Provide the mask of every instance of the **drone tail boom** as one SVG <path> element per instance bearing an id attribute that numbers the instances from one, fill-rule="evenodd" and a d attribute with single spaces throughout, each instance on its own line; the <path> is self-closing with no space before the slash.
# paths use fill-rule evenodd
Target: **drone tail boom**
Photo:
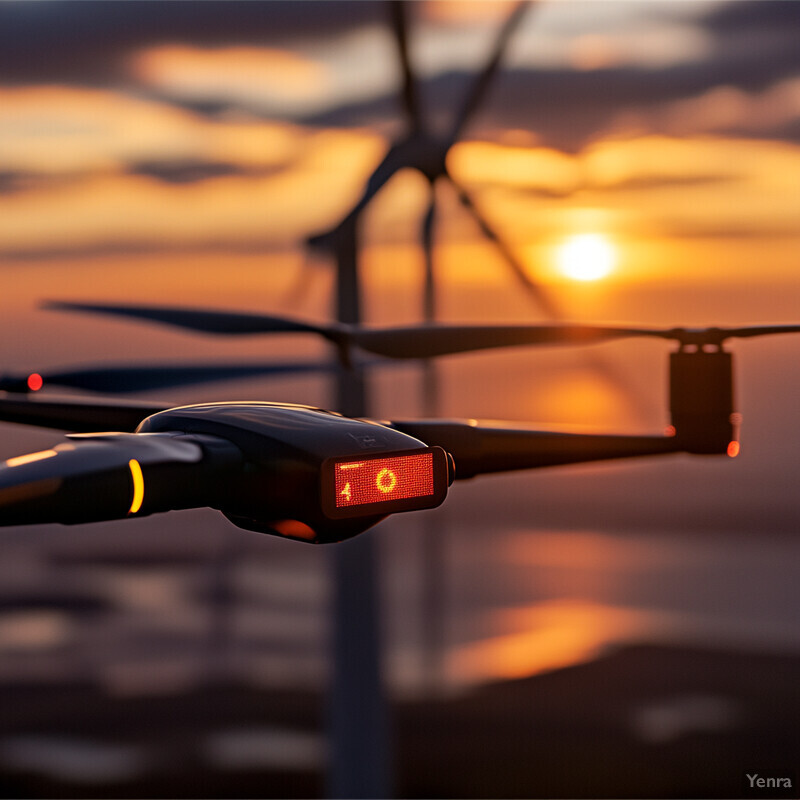
<path id="1" fill-rule="evenodd" d="M 433 445 L 440 446 L 454 457 L 456 479 L 464 479 L 484 474 L 595 461 L 679 452 L 683 449 L 675 436 L 639 436 L 561 433 L 509 427 L 505 428 L 479 425 L 473 421 L 462 422 L 421 421 L 393 421 L 394 428 Z"/>

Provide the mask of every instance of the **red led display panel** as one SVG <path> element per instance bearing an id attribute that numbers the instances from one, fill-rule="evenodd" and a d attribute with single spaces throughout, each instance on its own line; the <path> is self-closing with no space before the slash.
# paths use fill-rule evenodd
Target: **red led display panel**
<path id="1" fill-rule="evenodd" d="M 446 455 L 438 448 L 429 448 L 422 451 L 411 451 L 404 454 L 361 458 L 333 459 L 326 462 L 323 472 L 323 506 L 327 515 L 336 517 L 355 516 L 371 513 L 377 514 L 431 507 L 441 504 L 447 487 Z"/>
<path id="2" fill-rule="evenodd" d="M 414 455 L 345 462 L 336 464 L 335 471 L 335 488 L 337 509 L 353 505 L 424 496 L 433 494 L 433 453 L 427 452 Z"/>

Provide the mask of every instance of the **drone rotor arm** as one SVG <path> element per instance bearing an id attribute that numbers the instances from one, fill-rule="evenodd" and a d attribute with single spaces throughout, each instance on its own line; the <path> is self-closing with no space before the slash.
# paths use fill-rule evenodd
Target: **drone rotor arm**
<path id="1" fill-rule="evenodd" d="M 107 433 L 73 435 L 68 442 L 47 450 L 12 458 L 0 464 L 0 525 L 59 523 L 75 523 L 119 519 L 178 509 L 205 507 L 213 504 L 225 486 L 224 478 L 239 475 L 242 453 L 231 443 L 217 437 L 174 434 L 149 434 Z"/>
<path id="2" fill-rule="evenodd" d="M 392 427 L 426 442 L 430 446 L 440 446 L 453 456 L 456 480 L 474 477 L 478 475 L 614 459 L 657 455 L 678 452 L 682 449 L 674 437 L 562 433 L 527 429 L 523 427 L 503 427 L 480 425 L 473 420 L 459 421 L 422 420 L 418 421 L 393 421 Z"/>

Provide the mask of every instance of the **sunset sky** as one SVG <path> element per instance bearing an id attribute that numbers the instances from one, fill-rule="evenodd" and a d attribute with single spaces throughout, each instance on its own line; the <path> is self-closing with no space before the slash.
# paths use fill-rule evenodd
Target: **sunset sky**
<path id="1" fill-rule="evenodd" d="M 0 252 L 5 259 L 41 259 L 54 255 L 213 247 L 264 250 L 291 247 L 343 216 L 401 121 L 395 98 L 399 76 L 395 48 L 380 3 L 299 3 L 154 4 L 148 3 L 44 3 L 2 3 L 0 17 Z M 800 149 L 800 65 L 794 45 L 800 17 L 796 3 L 704 2 L 552 2 L 531 10 L 514 39 L 488 100 L 449 159 L 453 171 L 535 274 L 545 281 L 557 278 L 552 251 L 568 236 L 587 233 L 609 237 L 618 251 L 616 280 L 752 279 L 751 260 L 759 252 L 758 277 L 787 278 L 800 228 Z M 424 98 L 438 127 L 472 74 L 479 68 L 509 5 L 502 3 L 412 3 L 412 56 L 424 81 Z M 368 228 L 371 242 L 413 240 L 424 194 L 410 175 L 401 190 L 390 193 Z M 440 237 L 443 248 L 478 237 L 455 208 Z M 697 258 L 711 243 L 720 255 L 715 259 Z"/>
<path id="2" fill-rule="evenodd" d="M 0 1 L 0 372 L 100 361 L 219 360 L 323 353 L 321 345 L 304 341 L 220 341 L 123 322 L 43 311 L 38 304 L 49 298 L 233 308 L 330 319 L 332 275 L 324 256 L 308 254 L 304 240 L 344 217 L 392 140 L 406 129 L 397 93 L 401 74 L 384 4 L 372 2 L 64 2 Z M 448 155 L 448 166 L 523 264 L 572 320 L 671 325 L 800 322 L 800 2 L 700 0 L 555 0 L 532 7 L 514 38 L 484 104 Z M 586 530 L 796 531 L 800 513 L 795 485 L 800 342 L 772 339 L 735 345 L 742 366 L 739 399 L 746 422 L 742 456 L 723 470 L 702 460 L 615 466 L 494 480 L 453 492 L 475 543 L 489 527 L 568 529 L 581 539 Z M 502 353 L 453 359 L 443 364 L 442 414 L 660 432 L 665 422 L 664 344 L 636 342 L 578 352 Z M 367 322 L 401 325 L 419 320 L 422 266 L 419 239 L 427 186 L 419 173 L 399 173 L 369 208 L 362 225 Z M 410 2 L 410 47 L 431 126 L 444 131 L 511 6 L 505 2 L 432 2 Z M 546 322 L 547 315 L 520 293 L 503 263 L 447 186 L 440 186 L 436 236 L 442 320 Z M 555 630 L 560 619 L 576 620 L 578 634 L 564 644 L 574 654 L 592 651 L 596 600 L 611 630 L 639 631 L 641 619 L 611 589 L 505 612 L 497 629 L 526 635 L 529 624 Z M 328 387 L 299 378 L 266 388 L 255 382 L 203 389 L 203 399 L 256 398 L 326 404 Z M 418 410 L 418 377 L 408 368 L 378 378 L 374 396 L 378 415 L 413 416 Z M 1 458 L 52 444 L 53 435 L 4 425 Z M 482 643 L 462 653 L 462 674 L 480 673 Z M 497 572 L 514 563 L 520 546 L 514 533 Z M 535 668 L 505 663 L 498 675 Z M 176 392 L 169 399 L 190 403 L 196 393 Z M 536 485 L 536 514 L 523 505 Z M 719 583 L 733 593 L 735 580 L 725 573 Z M 607 381 L 598 365 L 622 379 Z"/>

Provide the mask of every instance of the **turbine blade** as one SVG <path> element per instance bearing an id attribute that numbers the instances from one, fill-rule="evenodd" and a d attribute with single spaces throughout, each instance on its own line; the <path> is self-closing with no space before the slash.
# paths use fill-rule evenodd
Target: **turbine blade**
<path id="1" fill-rule="evenodd" d="M 478 209 L 465 189 L 446 170 L 446 177 L 455 189 L 462 205 L 471 215 L 480 228 L 482 232 L 494 245 L 510 270 L 513 276 L 521 286 L 543 310 L 550 317 L 557 320 L 565 319 L 562 310 L 550 297 L 540 284 L 532 280 L 520 261 Z"/>
<path id="2" fill-rule="evenodd" d="M 402 75 L 402 102 L 408 121 L 410 132 L 419 132 L 422 128 L 421 112 L 414 73 L 411 65 L 408 42 L 407 9 L 406 2 L 396 0 L 388 4 L 392 28 L 397 45 Z"/>
<path id="3" fill-rule="evenodd" d="M 530 4 L 527 0 L 523 0 L 516 5 L 499 32 L 489 59 L 482 72 L 478 75 L 470 89 L 456 117 L 450 134 L 449 143 L 453 144 L 461 135 L 465 126 L 482 103 L 486 93 L 499 67 L 509 41 L 511 37 L 521 22 Z"/>
<path id="4" fill-rule="evenodd" d="M 333 326 L 324 327 L 282 316 L 171 307 L 165 306 L 125 305 L 60 301 L 46 301 L 41 305 L 45 309 L 93 313 L 134 318 L 190 330 L 209 333 L 239 335 L 261 333 L 315 333 L 330 339 L 335 335 Z"/>
<path id="5" fill-rule="evenodd" d="M 318 250 L 335 252 L 341 241 L 347 242 L 352 236 L 361 214 L 366 207 L 391 178 L 400 170 L 412 165 L 409 159 L 409 150 L 417 150 L 416 137 L 392 144 L 381 161 L 370 175 L 361 196 L 354 206 L 340 222 L 332 228 L 309 237 L 305 240 L 307 245 Z"/>
<path id="6" fill-rule="evenodd" d="M 539 431 L 522 427 L 478 425 L 472 421 L 457 422 L 432 420 L 394 421 L 391 426 L 420 440 L 431 446 L 440 446 L 453 456 L 455 463 L 455 479 L 465 479 L 484 474 L 622 458 L 657 455 L 681 451 L 675 437 L 657 436 L 631 436 L 596 434 L 574 434 Z"/>
<path id="7" fill-rule="evenodd" d="M 195 437 L 172 434 L 154 434 L 146 435 L 117 433 L 78 435 L 51 449 L 10 459 L 0 464 L 0 525 L 55 523 L 74 523 L 122 518 L 182 508 L 205 507 L 214 501 L 221 474 L 238 472 L 242 456 L 231 443 L 212 437 Z"/>

